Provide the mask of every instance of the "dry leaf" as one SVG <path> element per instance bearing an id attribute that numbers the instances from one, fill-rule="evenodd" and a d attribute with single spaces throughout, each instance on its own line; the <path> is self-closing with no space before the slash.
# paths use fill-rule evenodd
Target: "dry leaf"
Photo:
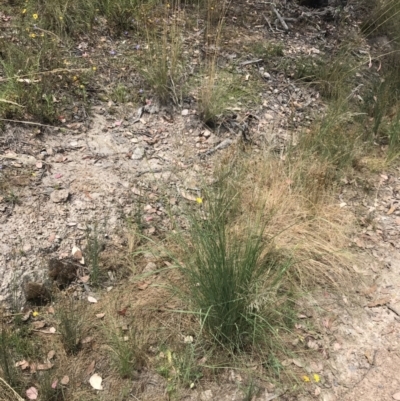
<path id="1" fill-rule="evenodd" d="M 297 359 L 292 359 L 292 363 L 299 367 L 304 367 L 304 363 Z"/>
<path id="2" fill-rule="evenodd" d="M 61 380 L 62 381 L 60 381 L 62 385 L 67 385 L 69 382 L 70 381 L 69 376 L 65 375 Z"/>
<path id="3" fill-rule="evenodd" d="M 92 361 L 89 366 L 88 366 L 86 370 L 86 374 L 89 375 L 93 373 L 94 371 L 95 365 L 95 361 Z"/>
<path id="4" fill-rule="evenodd" d="M 317 362 L 311 362 L 310 365 L 310 370 L 316 372 L 316 373 L 320 373 L 323 369 L 323 363 L 321 362 L 315 363 Z"/>
<path id="5" fill-rule="evenodd" d="M 140 283 L 139 282 L 137 287 L 140 289 L 138 290 L 142 290 L 142 291 L 146 289 L 149 285 L 148 283 L 144 282 Z"/>
<path id="6" fill-rule="evenodd" d="M 395 204 L 393 204 L 387 213 L 387 215 L 391 215 L 398 207 L 399 206 L 396 202 Z"/>
<path id="7" fill-rule="evenodd" d="M 86 337 L 83 339 L 82 339 L 81 343 L 84 344 L 90 343 L 93 339 L 93 337 L 89 336 L 87 337 Z"/>
<path id="8" fill-rule="evenodd" d="M 51 387 L 54 389 L 56 389 L 58 384 L 58 379 L 57 379 L 52 383 Z"/>
<path id="9" fill-rule="evenodd" d="M 197 196 L 191 194 L 184 191 L 181 191 L 181 196 L 186 199 L 191 201 L 195 201 L 196 203 L 197 197 Z"/>
<path id="10" fill-rule="evenodd" d="M 127 307 L 126 307 L 122 309 L 117 311 L 118 315 L 122 316 L 126 316 L 127 310 L 129 307 L 128 305 Z"/>
<path id="11" fill-rule="evenodd" d="M 48 311 L 49 314 L 54 314 L 55 312 L 54 308 L 51 306 L 50 306 L 47 311 Z"/>
<path id="12" fill-rule="evenodd" d="M 375 353 L 375 351 L 370 349 L 366 351 L 365 352 L 364 354 L 367 359 L 369 364 L 372 365 L 374 365 Z"/>
<path id="13" fill-rule="evenodd" d="M 41 364 L 37 364 L 37 370 L 47 370 L 51 369 L 54 365 L 52 363 L 48 362 L 49 363 Z"/>
<path id="14" fill-rule="evenodd" d="M 105 314 L 106 313 L 99 313 L 95 315 L 96 317 L 100 319 L 104 318 Z"/>
<path id="15" fill-rule="evenodd" d="M 41 333 L 46 334 L 52 334 L 56 333 L 56 329 L 54 327 L 50 327 L 50 328 L 42 330 L 37 330 Z"/>
<path id="16" fill-rule="evenodd" d="M 49 351 L 47 355 L 47 359 L 50 360 L 55 356 L 55 352 L 56 351 L 53 350 Z"/>
<path id="17" fill-rule="evenodd" d="M 30 387 L 30 388 L 26 390 L 26 395 L 29 400 L 36 400 L 38 397 L 38 390 L 34 387 Z"/>
<path id="18" fill-rule="evenodd" d="M 394 394 L 393 393 L 392 398 L 395 400 L 400 401 L 400 392 L 398 392 Z"/>
<path id="19" fill-rule="evenodd" d="M 370 295 L 375 292 L 376 292 L 377 288 L 377 285 L 374 285 L 370 287 L 365 290 L 364 289 L 364 294 L 368 296 L 369 295 Z"/>
<path id="20" fill-rule="evenodd" d="M 135 187 L 134 186 L 131 190 L 135 195 L 139 196 L 143 196 L 143 191 L 142 191 L 139 189 Z"/>
<path id="21" fill-rule="evenodd" d="M 81 260 L 83 255 L 82 256 L 82 251 L 76 246 L 75 245 L 72 249 L 72 254 L 73 258 L 77 260 Z"/>
<path id="22" fill-rule="evenodd" d="M 79 280 L 83 283 L 87 283 L 89 281 L 90 277 L 89 275 L 86 275 L 79 278 Z"/>
<path id="23" fill-rule="evenodd" d="M 91 303 L 97 303 L 98 302 L 97 299 L 91 296 L 88 296 L 88 301 Z"/>
<path id="24" fill-rule="evenodd" d="M 89 382 L 92 387 L 93 388 L 97 390 L 103 390 L 102 383 L 102 378 L 96 373 L 90 377 Z"/>
<path id="25" fill-rule="evenodd" d="M 44 327 L 45 327 L 46 324 L 45 321 L 41 320 L 43 321 L 36 321 L 32 322 L 32 327 L 35 329 L 40 329 Z"/>
<path id="26" fill-rule="evenodd" d="M 16 367 L 20 367 L 23 370 L 27 369 L 29 367 L 29 363 L 25 360 L 21 360 L 23 361 L 16 362 L 15 365 Z"/>
<path id="27" fill-rule="evenodd" d="M 30 318 L 32 310 L 30 310 L 20 319 L 24 322 L 26 321 Z"/>

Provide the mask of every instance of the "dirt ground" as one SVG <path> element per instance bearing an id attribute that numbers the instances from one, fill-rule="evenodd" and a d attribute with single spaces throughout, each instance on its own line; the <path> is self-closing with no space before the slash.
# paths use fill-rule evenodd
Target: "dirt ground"
<path id="1" fill-rule="evenodd" d="M 124 241 L 122 227 L 126 217 L 138 214 L 146 221 L 145 234 L 151 236 L 169 225 L 166 198 L 172 200 L 172 206 L 178 208 L 180 199 L 196 200 L 204 178 L 227 147 L 233 147 L 240 138 L 242 131 L 235 129 L 216 132 L 200 123 L 194 103 L 175 113 L 172 121 L 164 109 L 153 100 L 141 111 L 131 105 L 98 104 L 93 107 L 91 118 L 84 121 L 65 123 L 62 128 L 42 127 L 6 123 L 4 132 L 0 137 L 0 172 L 10 178 L 12 198 L 0 200 L 0 302 L 11 303 L 17 299 L 23 299 L 22 282 L 47 280 L 48 259 L 70 257 L 74 246 L 81 247 L 85 244 L 87 226 L 101 225 L 107 244 L 117 247 Z M 298 400 L 347 401 L 370 401 L 400 399 L 400 376 L 398 366 L 400 362 L 400 207 L 400 176 L 398 168 L 368 175 L 368 192 L 356 181 L 349 181 L 338 196 L 337 203 L 354 213 L 360 224 L 348 248 L 357 255 L 353 274 L 359 278 L 359 285 L 341 297 L 322 289 L 309 300 L 314 309 L 312 320 L 319 330 L 311 340 L 320 344 L 321 362 L 294 361 L 312 374 L 317 373 L 321 379 L 319 383 L 306 383 L 307 393 Z M 263 91 L 257 110 L 241 113 L 244 121 L 250 113 L 257 116 L 249 125 L 255 153 L 271 146 L 282 150 L 288 140 L 310 124 L 314 118 L 323 112 L 323 105 L 317 92 L 285 77 L 277 71 L 271 71 L 268 79 L 269 87 Z M 320 45 L 324 34 L 312 28 L 299 31 L 289 37 L 281 33 L 274 33 L 274 40 L 285 41 L 285 51 L 289 58 L 298 54 L 309 55 L 331 45 L 329 41 Z M 236 386 L 218 387 L 194 391 L 188 399 L 215 400 L 241 400 Z M 256 400 L 291 399 L 270 388 L 258 395 Z M 335 24 L 327 24 L 327 30 L 335 31 Z M 300 335 L 307 332 L 301 325 L 297 329 Z M 118 48 L 119 43 L 111 43 L 110 47 Z"/>

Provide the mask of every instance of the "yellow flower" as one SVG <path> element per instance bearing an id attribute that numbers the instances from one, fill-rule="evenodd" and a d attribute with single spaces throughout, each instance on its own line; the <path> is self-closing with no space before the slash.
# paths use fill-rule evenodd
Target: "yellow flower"
<path id="1" fill-rule="evenodd" d="M 77 81 L 78 79 L 78 77 L 77 76 L 73 76 L 72 80 L 73 78 L 73 81 Z"/>
<path id="2" fill-rule="evenodd" d="M 58 19 L 63 20 L 63 17 L 61 16 L 58 17 L 60 18 Z"/>
<path id="3" fill-rule="evenodd" d="M 40 37 L 44 37 L 44 33 L 42 33 L 41 32 Z"/>
<path id="4" fill-rule="evenodd" d="M 83 89 L 86 87 L 84 85 L 80 85 L 80 88 Z"/>
<path id="5" fill-rule="evenodd" d="M 203 203 L 203 199 L 199 197 L 197 199 L 196 197 L 196 202 L 200 204 L 201 204 Z"/>
<path id="6" fill-rule="evenodd" d="M 310 378 L 307 376 L 303 376 L 302 378 L 304 382 L 310 382 Z"/>
<path id="7" fill-rule="evenodd" d="M 36 34 L 32 33 L 29 35 L 31 38 L 35 38 L 36 36 Z"/>
<path id="8" fill-rule="evenodd" d="M 36 13 L 32 15 L 33 19 L 37 20 L 38 18 L 38 13 L 37 15 Z"/>
<path id="9" fill-rule="evenodd" d="M 96 65 L 95 67 L 94 65 L 92 68 L 93 71 L 96 71 L 97 69 Z"/>
<path id="10" fill-rule="evenodd" d="M 36 311 L 35 310 L 32 314 L 33 317 L 37 317 L 39 314 L 40 313 Z"/>
<path id="11" fill-rule="evenodd" d="M 320 382 L 320 376 L 318 374 L 315 374 L 314 373 L 313 378 L 316 383 Z"/>
<path id="12" fill-rule="evenodd" d="M 167 4 L 167 8 L 170 8 L 170 4 Z"/>
<path id="13" fill-rule="evenodd" d="M 22 14 L 25 14 L 27 10 L 25 9 L 23 9 L 22 12 Z"/>

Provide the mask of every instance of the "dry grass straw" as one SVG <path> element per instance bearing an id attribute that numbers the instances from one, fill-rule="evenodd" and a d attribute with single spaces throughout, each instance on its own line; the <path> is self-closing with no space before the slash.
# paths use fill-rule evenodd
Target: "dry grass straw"
<path id="1" fill-rule="evenodd" d="M 293 258 L 292 272 L 295 273 L 296 281 L 302 286 L 310 288 L 317 283 L 322 285 L 338 287 L 345 283 L 349 283 L 350 275 L 349 266 L 351 259 L 345 249 L 348 244 L 348 236 L 351 230 L 353 218 L 348 212 L 340 208 L 338 200 L 334 198 L 324 182 L 319 182 L 317 177 L 324 176 L 324 165 L 319 162 L 308 162 L 304 160 L 285 162 L 267 154 L 256 156 L 252 154 L 251 158 L 247 156 L 240 158 L 237 166 L 232 168 L 241 170 L 242 179 L 239 180 L 242 212 L 242 219 L 249 220 L 262 209 L 268 221 L 264 235 L 267 241 L 273 241 L 278 250 Z M 297 179 L 300 171 L 306 171 L 301 180 Z M 236 225 L 241 226 L 244 222 L 238 221 Z"/>
<path id="2" fill-rule="evenodd" d="M 0 377 L 0 401 L 23 401 L 24 399 L 17 394 L 7 383 L 7 382 Z"/>

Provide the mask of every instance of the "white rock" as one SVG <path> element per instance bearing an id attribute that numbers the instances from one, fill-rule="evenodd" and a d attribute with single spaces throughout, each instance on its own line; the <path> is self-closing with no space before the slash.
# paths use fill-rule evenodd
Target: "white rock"
<path id="1" fill-rule="evenodd" d="M 50 199 L 55 203 L 59 203 L 64 202 L 68 199 L 69 195 L 69 191 L 67 189 L 63 189 L 61 190 L 57 190 L 53 191 L 50 195 Z"/>
<path id="2" fill-rule="evenodd" d="M 141 160 L 145 155 L 145 149 L 142 147 L 136 147 L 133 152 L 133 153 L 131 157 L 132 160 Z"/>
<path id="3" fill-rule="evenodd" d="M 210 131 L 206 129 L 205 131 L 204 129 L 203 135 L 206 139 L 207 138 L 211 136 L 211 132 Z"/>

